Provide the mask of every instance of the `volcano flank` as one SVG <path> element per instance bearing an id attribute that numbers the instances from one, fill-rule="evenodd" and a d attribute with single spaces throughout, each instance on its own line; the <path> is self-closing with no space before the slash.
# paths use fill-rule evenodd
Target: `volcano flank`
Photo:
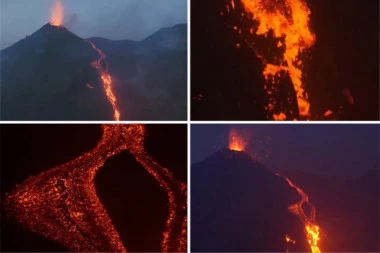
<path id="1" fill-rule="evenodd" d="M 246 152 L 227 149 L 221 149 L 204 160 L 192 165 L 191 172 L 191 225 L 192 251 L 199 252 L 311 252 L 305 236 L 305 228 L 301 221 L 292 213 L 289 207 L 300 201 L 300 196 L 295 189 L 289 185 L 284 177 L 270 170 L 253 158 Z M 351 251 L 374 252 L 379 250 L 374 238 L 378 238 L 378 232 L 372 224 L 378 224 L 378 199 L 370 197 L 378 186 L 378 180 L 374 177 L 367 176 L 354 180 L 342 180 L 297 172 L 293 170 L 285 171 L 286 177 L 303 190 L 315 205 L 316 210 L 316 221 L 320 226 L 320 247 L 322 252 L 347 252 Z M 306 215 L 310 214 L 311 210 L 305 202 L 302 207 Z"/>

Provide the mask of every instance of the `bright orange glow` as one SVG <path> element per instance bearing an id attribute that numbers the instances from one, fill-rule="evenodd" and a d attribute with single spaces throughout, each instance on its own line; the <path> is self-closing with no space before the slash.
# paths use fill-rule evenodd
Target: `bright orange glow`
<path id="1" fill-rule="evenodd" d="M 319 226 L 315 222 L 315 217 L 316 211 L 314 205 L 310 202 L 307 194 L 300 188 L 295 185 L 286 177 L 284 177 L 290 186 L 296 190 L 301 197 L 300 201 L 290 206 L 289 207 L 289 211 L 296 215 L 301 221 L 304 224 L 306 233 L 306 238 L 309 245 L 312 253 L 319 253 L 321 252 L 318 245 L 318 241 L 320 240 L 319 233 Z M 307 205 L 310 210 L 310 215 L 307 215 L 303 209 L 303 205 Z"/>
<path id="2" fill-rule="evenodd" d="M 117 100 L 115 94 L 113 90 L 113 81 L 108 69 L 108 64 L 106 60 L 106 55 L 91 42 L 89 42 L 93 48 L 97 51 L 100 56 L 100 58 L 92 63 L 92 66 L 99 72 L 106 95 L 108 100 L 111 104 L 114 112 L 113 117 L 114 120 L 119 121 L 120 119 L 120 112 L 117 106 Z M 102 64 L 103 60 L 106 64 L 106 67 L 103 67 Z"/>
<path id="3" fill-rule="evenodd" d="M 326 117 L 329 116 L 333 114 L 333 111 L 329 109 L 324 113 L 325 118 Z"/>
<path id="4" fill-rule="evenodd" d="M 54 0 L 53 7 L 52 5 L 51 11 L 50 24 L 54 26 L 61 26 L 63 21 L 63 11 L 64 9 L 62 4 L 60 0 Z"/>
<path id="5" fill-rule="evenodd" d="M 176 180 L 171 172 L 154 161 L 146 152 L 144 146 L 144 139 L 146 135 L 145 127 L 141 125 L 115 125 L 102 125 L 103 136 L 92 150 L 69 162 L 31 177 L 15 187 L 11 192 L 6 194 L 6 198 L 4 202 L 7 213 L 28 229 L 56 241 L 72 251 L 77 252 L 127 252 L 104 207 L 97 196 L 94 179 L 97 172 L 103 166 L 107 159 L 125 150 L 129 151 L 166 192 L 168 200 L 168 215 L 165 228 L 163 232 L 161 244 L 162 252 L 187 252 L 187 186 L 182 182 Z"/>
<path id="6" fill-rule="evenodd" d="M 275 120 L 277 121 L 286 120 L 286 115 L 285 114 L 281 112 L 282 113 L 277 114 L 273 114 L 274 121 Z"/>
<path id="7" fill-rule="evenodd" d="M 271 85 L 267 85 L 266 88 L 271 105 L 275 104 L 271 99 L 279 83 L 278 77 L 281 72 L 287 72 L 291 78 L 296 95 L 298 106 L 300 116 L 306 119 L 310 119 L 310 103 L 302 81 L 302 62 L 299 58 L 301 52 L 310 47 L 316 42 L 315 35 L 310 31 L 309 24 L 309 20 L 310 10 L 304 0 L 285 0 L 281 1 L 267 0 L 241 0 L 246 12 L 252 15 L 252 19 L 258 22 L 259 24 L 255 34 L 266 38 L 271 35 L 278 40 L 276 47 L 282 49 L 280 59 L 274 60 L 267 58 L 260 54 L 259 57 L 264 59 L 265 67 L 263 74 L 265 78 Z M 273 111 L 275 107 L 266 107 L 275 120 L 283 120 L 287 117 L 276 117 Z M 251 35 L 254 30 L 250 28 Z"/>
<path id="8" fill-rule="evenodd" d="M 285 235 L 285 240 L 288 244 L 289 243 L 295 244 L 297 242 L 295 240 L 291 239 L 292 238 L 288 235 Z"/>
<path id="9" fill-rule="evenodd" d="M 243 151 L 247 145 L 247 141 L 241 134 L 240 136 L 236 129 L 231 129 L 229 133 L 229 149 L 235 151 Z"/>

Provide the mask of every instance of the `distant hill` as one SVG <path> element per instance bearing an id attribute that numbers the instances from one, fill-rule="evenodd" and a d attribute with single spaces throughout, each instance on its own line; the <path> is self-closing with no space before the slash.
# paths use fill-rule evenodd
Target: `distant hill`
<path id="1" fill-rule="evenodd" d="M 186 119 L 187 89 L 187 25 L 177 25 L 173 27 L 162 29 L 141 42 L 127 41 L 113 41 L 101 38 L 93 38 L 86 40 L 79 38 L 64 27 L 55 27 L 47 24 L 31 35 L 9 47 L 1 51 L 1 120 L 112 120 L 112 109 L 106 97 L 97 72 L 90 63 L 100 57 L 87 41 L 92 42 L 107 55 L 107 59 L 110 65 L 110 71 L 114 81 L 114 85 L 122 120 L 177 120 Z"/>

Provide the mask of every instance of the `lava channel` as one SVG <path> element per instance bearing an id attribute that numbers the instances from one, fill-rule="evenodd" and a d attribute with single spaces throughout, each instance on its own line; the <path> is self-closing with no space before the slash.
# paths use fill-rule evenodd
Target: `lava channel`
<path id="1" fill-rule="evenodd" d="M 99 72 L 105 93 L 109 102 L 111 103 L 113 110 L 113 118 L 116 122 L 120 120 L 120 112 L 117 105 L 117 99 L 115 93 L 113 89 L 114 87 L 112 77 L 109 72 L 109 65 L 106 59 L 106 55 L 98 48 L 91 42 L 89 42 L 93 49 L 97 51 L 97 52 L 100 56 L 100 58 L 92 63 L 91 65 Z M 103 61 L 105 66 L 101 65 Z"/>
<path id="2" fill-rule="evenodd" d="M 127 252 L 126 248 L 123 244 L 104 207 L 96 194 L 94 179 L 97 172 L 104 164 L 107 159 L 125 150 L 129 151 L 167 193 L 169 213 L 162 236 L 161 247 L 163 252 L 185 252 L 187 245 L 187 185 L 176 180 L 171 172 L 154 161 L 147 153 L 144 148 L 145 127 L 141 125 L 102 125 L 103 136 L 92 150 L 69 162 L 31 177 L 15 187 L 7 194 L 4 203 L 7 214 L 28 229 L 56 241 L 72 251 L 81 252 Z"/>

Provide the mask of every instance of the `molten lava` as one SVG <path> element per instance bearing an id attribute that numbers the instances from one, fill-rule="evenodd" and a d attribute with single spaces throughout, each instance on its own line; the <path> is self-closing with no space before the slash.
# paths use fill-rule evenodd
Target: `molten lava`
<path id="1" fill-rule="evenodd" d="M 55 0 L 51 9 L 51 11 L 50 24 L 54 26 L 61 26 L 63 21 L 63 6 L 60 0 Z"/>
<path id="2" fill-rule="evenodd" d="M 8 214 L 28 229 L 58 242 L 72 251 L 79 252 L 127 252 L 104 207 L 97 196 L 94 180 L 97 172 L 104 164 L 107 159 L 125 150 L 129 151 L 167 193 L 168 201 L 168 216 L 162 238 L 161 247 L 163 252 L 187 252 L 187 185 L 175 179 L 172 173 L 154 161 L 147 153 L 144 147 L 145 127 L 141 125 L 118 125 L 102 125 L 103 135 L 99 142 L 92 150 L 69 162 L 31 177 L 15 187 L 6 197 L 4 204 Z"/>
<path id="3" fill-rule="evenodd" d="M 106 55 L 91 42 L 89 42 L 93 48 L 93 49 L 97 51 L 100 56 L 100 58 L 92 63 L 92 66 L 98 71 L 101 78 L 104 90 L 108 100 L 111 104 L 113 109 L 113 119 L 117 121 L 121 120 L 120 119 L 120 112 L 117 106 L 117 100 L 115 94 L 113 90 L 113 81 L 108 69 L 108 63 L 106 60 Z M 102 64 L 103 61 L 105 64 L 105 68 Z"/>
<path id="4" fill-rule="evenodd" d="M 300 188 L 295 185 L 286 177 L 284 177 L 290 187 L 294 188 L 298 193 L 301 197 L 301 200 L 298 202 L 289 206 L 289 211 L 296 215 L 300 220 L 304 224 L 306 233 L 306 238 L 309 245 L 312 253 L 319 253 L 321 252 L 318 245 L 318 241 L 320 240 L 319 233 L 319 227 L 315 221 L 315 217 L 316 211 L 314 205 L 310 202 L 307 194 Z M 307 205 L 310 209 L 310 213 L 308 216 L 305 212 L 302 205 Z M 286 236 L 286 241 L 288 242 L 290 241 L 290 237 Z M 279 174 L 275 174 L 279 176 Z"/>
<path id="5" fill-rule="evenodd" d="M 235 151 L 243 151 L 247 145 L 247 140 L 241 135 L 235 130 L 237 129 L 231 129 L 229 133 L 229 149 Z"/>
<path id="6" fill-rule="evenodd" d="M 303 118 L 310 119 L 310 105 L 307 93 L 302 82 L 302 62 L 300 58 L 300 53 L 314 45 L 316 40 L 315 36 L 311 31 L 309 27 L 309 16 L 311 12 L 304 0 L 240 0 L 247 14 L 251 16 L 253 21 L 258 22 L 258 29 L 249 28 L 249 34 L 255 33 L 258 36 L 266 38 L 271 37 L 277 41 L 276 48 L 269 51 L 276 51 L 280 57 L 274 57 L 258 51 L 268 52 L 267 48 L 256 50 L 256 54 L 264 61 L 265 67 L 263 74 L 267 82 L 265 87 L 269 100 L 268 105 L 266 108 L 272 116 L 274 120 L 286 120 L 286 113 L 282 111 L 278 108 L 280 103 L 274 97 L 279 85 L 282 72 L 288 73 L 291 79 L 296 95 L 298 106 L 299 115 Z M 292 113 L 290 115 L 291 119 L 296 119 Z"/>

